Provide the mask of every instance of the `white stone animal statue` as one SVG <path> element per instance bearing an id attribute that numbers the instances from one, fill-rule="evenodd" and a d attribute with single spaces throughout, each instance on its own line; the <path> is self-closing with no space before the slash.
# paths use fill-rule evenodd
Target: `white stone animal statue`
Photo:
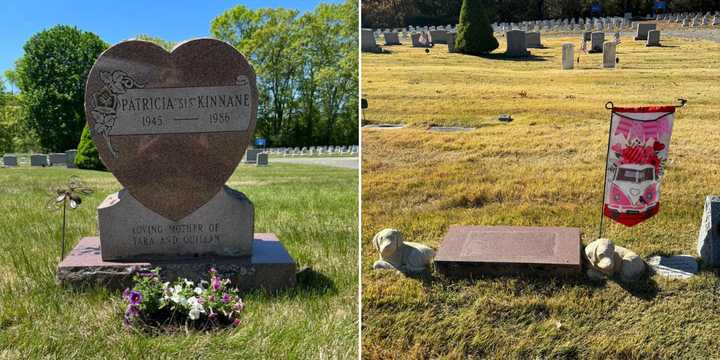
<path id="1" fill-rule="evenodd" d="M 384 229 L 376 234 L 373 239 L 373 246 L 379 253 L 380 259 L 374 263 L 373 269 L 395 269 L 405 273 L 413 273 L 422 272 L 429 269 L 435 255 L 434 250 L 429 247 L 419 243 L 405 242 L 402 235 L 398 230 L 392 229 Z"/>
<path id="2" fill-rule="evenodd" d="M 611 240 L 602 238 L 592 242 L 585 247 L 585 254 L 588 265 L 587 275 L 592 279 L 598 280 L 617 275 L 619 276 L 622 282 L 631 282 L 640 278 L 646 272 L 646 265 L 642 258 L 630 250 L 619 246 L 615 246 Z"/>

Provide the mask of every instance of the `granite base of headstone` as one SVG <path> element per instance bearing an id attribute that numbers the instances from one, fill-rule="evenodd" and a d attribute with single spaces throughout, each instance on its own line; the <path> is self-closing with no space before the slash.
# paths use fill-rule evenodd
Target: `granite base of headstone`
<path id="1" fill-rule="evenodd" d="M 43 154 L 33 154 L 30 156 L 30 160 L 31 166 L 36 167 L 44 167 L 48 165 L 48 160 L 47 155 Z"/>
<path id="2" fill-rule="evenodd" d="M 69 168 L 76 168 L 75 159 L 77 154 L 77 150 L 74 149 L 66 151 L 66 167 Z"/>
<path id="3" fill-rule="evenodd" d="M 86 237 L 81 239 L 77 245 L 63 260 L 58 267 L 57 277 L 62 285 L 78 288 L 93 286 L 103 286 L 115 289 L 121 289 L 132 286 L 132 278 L 135 273 L 160 267 L 162 279 L 186 278 L 197 282 L 207 279 L 208 269 L 215 268 L 222 277 L 230 279 L 234 285 L 243 290 L 248 290 L 260 288 L 269 291 L 292 287 L 296 284 L 296 264 L 275 234 L 263 233 L 255 233 L 252 242 L 252 254 L 244 257 L 204 257 L 169 260 L 131 261 L 103 261 L 101 254 L 100 238 L 96 237 Z"/>
<path id="4" fill-rule="evenodd" d="M 676 279 L 687 279 L 695 275 L 699 269 L 697 261 L 693 256 L 687 255 L 678 255 L 674 256 L 654 256 L 647 260 L 646 262 L 652 270 L 653 273 L 667 278 Z"/>
<path id="5" fill-rule="evenodd" d="M 13 155 L 4 155 L 3 158 L 3 165 L 7 167 L 14 167 L 18 166 L 17 156 Z"/>
<path id="6" fill-rule="evenodd" d="M 720 197 L 714 195 L 706 196 L 703 216 L 699 232 L 697 243 L 697 249 L 698 255 L 702 260 L 704 264 L 710 267 L 720 267 Z"/>
<path id="7" fill-rule="evenodd" d="M 464 278 L 485 275 L 498 275 L 523 273 L 532 274 L 569 274 L 576 275 L 582 273 L 580 229 L 576 228 L 544 227 L 521 227 L 499 226 L 494 227 L 453 225 L 449 229 L 442 242 L 434 260 L 437 271 L 447 276 Z"/>
<path id="8" fill-rule="evenodd" d="M 257 155 L 257 160 L 256 165 L 259 166 L 267 166 L 268 164 L 268 153 L 261 153 Z"/>

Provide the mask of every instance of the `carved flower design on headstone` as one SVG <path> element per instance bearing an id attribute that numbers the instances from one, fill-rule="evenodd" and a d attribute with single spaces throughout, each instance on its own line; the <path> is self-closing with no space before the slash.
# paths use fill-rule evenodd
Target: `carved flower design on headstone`
<path id="1" fill-rule="evenodd" d="M 93 110 L 91 111 L 94 122 L 90 129 L 92 135 L 98 134 L 104 138 L 113 157 L 117 157 L 117 153 L 114 149 L 110 140 L 110 133 L 115 124 L 117 118 L 116 113 L 117 95 L 126 93 L 127 89 L 138 88 L 142 88 L 145 86 L 139 83 L 125 72 L 118 70 L 113 72 L 105 71 L 100 71 L 100 78 L 105 85 L 101 90 L 93 95 Z"/>

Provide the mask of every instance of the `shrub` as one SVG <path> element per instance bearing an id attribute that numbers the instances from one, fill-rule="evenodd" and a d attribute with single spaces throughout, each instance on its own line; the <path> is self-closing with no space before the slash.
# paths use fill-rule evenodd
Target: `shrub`
<path id="1" fill-rule="evenodd" d="M 106 168 L 100 159 L 97 149 L 91 137 L 89 129 L 86 124 L 83 130 L 77 149 L 75 161 L 76 166 L 81 169 L 96 170 L 106 171 Z"/>
<path id="2" fill-rule="evenodd" d="M 487 54 L 498 48 L 499 44 L 493 35 L 493 30 L 489 21 L 482 1 L 474 0 L 464 0 L 461 9 L 459 23 L 457 27 L 456 48 L 458 52 L 466 54 L 475 55 Z"/>

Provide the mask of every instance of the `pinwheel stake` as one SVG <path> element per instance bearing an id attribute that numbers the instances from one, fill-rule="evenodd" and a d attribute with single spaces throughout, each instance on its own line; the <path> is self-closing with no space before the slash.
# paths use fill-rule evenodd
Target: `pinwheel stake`
<path id="1" fill-rule="evenodd" d="M 80 195 L 87 195 L 92 194 L 93 190 L 83 184 L 77 176 L 72 176 L 69 180 L 67 186 L 63 188 L 58 188 L 54 190 L 54 198 L 49 201 L 48 206 L 51 210 L 58 210 L 62 207 L 62 227 L 61 250 L 61 260 L 64 259 L 65 249 L 66 217 L 67 206 L 69 205 L 72 210 L 76 209 L 80 205 L 82 200 Z"/>

